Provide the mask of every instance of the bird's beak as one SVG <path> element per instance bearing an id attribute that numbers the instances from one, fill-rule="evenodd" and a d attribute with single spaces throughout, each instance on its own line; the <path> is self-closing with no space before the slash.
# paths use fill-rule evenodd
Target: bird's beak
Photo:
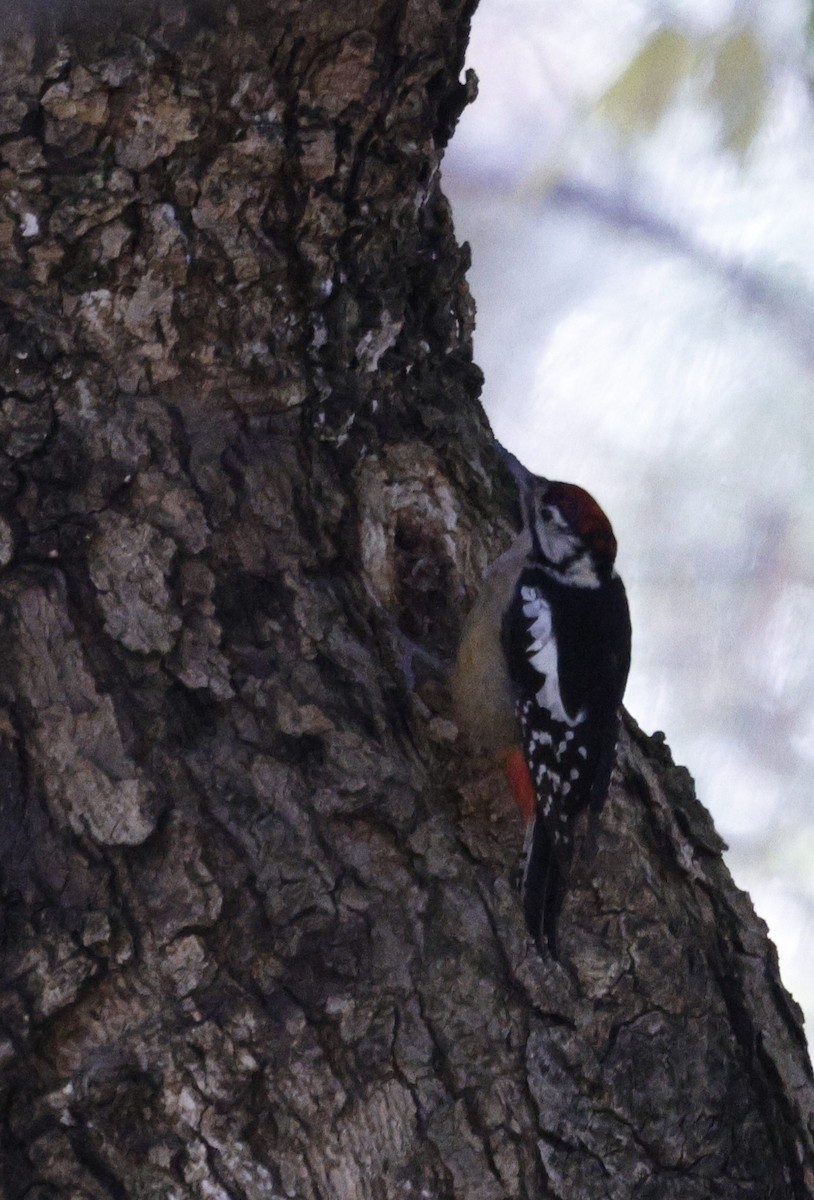
<path id="1" fill-rule="evenodd" d="M 497 451 L 512 475 L 521 494 L 527 492 L 538 478 L 519 461 L 516 456 L 497 442 Z"/>

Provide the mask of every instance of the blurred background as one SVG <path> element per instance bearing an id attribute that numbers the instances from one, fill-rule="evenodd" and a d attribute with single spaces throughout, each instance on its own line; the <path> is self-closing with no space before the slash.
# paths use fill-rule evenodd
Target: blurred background
<path id="1" fill-rule="evenodd" d="M 676 760 L 688 766 L 730 849 L 727 860 L 738 884 L 750 892 L 779 949 L 784 981 L 806 1011 L 809 1036 L 814 1028 L 814 976 L 809 957 L 814 927 L 814 445 L 814 149 L 812 11 L 806 0 L 616 0 L 480 0 L 467 59 L 481 81 L 478 101 L 466 111 L 444 160 L 444 188 L 452 202 L 458 235 L 472 245 L 471 285 L 477 302 L 476 358 L 486 375 L 484 401 L 497 437 L 534 471 L 580 483 L 595 494 L 614 522 L 633 615 L 634 661 L 626 704 L 645 730 L 664 729 Z"/>

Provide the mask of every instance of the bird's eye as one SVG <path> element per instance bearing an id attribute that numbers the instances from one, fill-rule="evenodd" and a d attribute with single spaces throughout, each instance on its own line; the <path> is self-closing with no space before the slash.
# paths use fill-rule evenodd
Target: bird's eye
<path id="1" fill-rule="evenodd" d="M 540 509 L 540 514 L 543 520 L 550 520 L 554 518 L 555 513 L 553 508 L 549 505 L 545 505 Z"/>

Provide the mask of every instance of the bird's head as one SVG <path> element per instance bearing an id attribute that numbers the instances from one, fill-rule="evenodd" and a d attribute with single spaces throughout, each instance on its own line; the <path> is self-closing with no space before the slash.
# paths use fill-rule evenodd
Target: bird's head
<path id="1" fill-rule="evenodd" d="M 591 495 L 579 486 L 532 476 L 525 490 L 525 514 L 532 544 L 532 555 L 549 573 L 563 582 L 596 587 L 611 574 L 616 555 L 617 545 L 609 520 Z"/>

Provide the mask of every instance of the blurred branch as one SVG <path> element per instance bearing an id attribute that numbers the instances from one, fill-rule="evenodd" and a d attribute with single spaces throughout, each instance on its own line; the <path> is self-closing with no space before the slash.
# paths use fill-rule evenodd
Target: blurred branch
<path id="1" fill-rule="evenodd" d="M 793 293 L 758 270 L 733 261 L 692 236 L 679 226 L 641 206 L 627 196 L 574 180 L 561 180 L 546 193 L 546 200 L 564 208 L 581 209 L 620 232 L 636 234 L 667 250 L 683 255 L 727 284 L 744 306 L 762 311 L 781 329 L 802 359 L 809 365 L 814 365 L 814 343 L 811 338 L 814 327 L 814 299 L 798 285 Z"/>

